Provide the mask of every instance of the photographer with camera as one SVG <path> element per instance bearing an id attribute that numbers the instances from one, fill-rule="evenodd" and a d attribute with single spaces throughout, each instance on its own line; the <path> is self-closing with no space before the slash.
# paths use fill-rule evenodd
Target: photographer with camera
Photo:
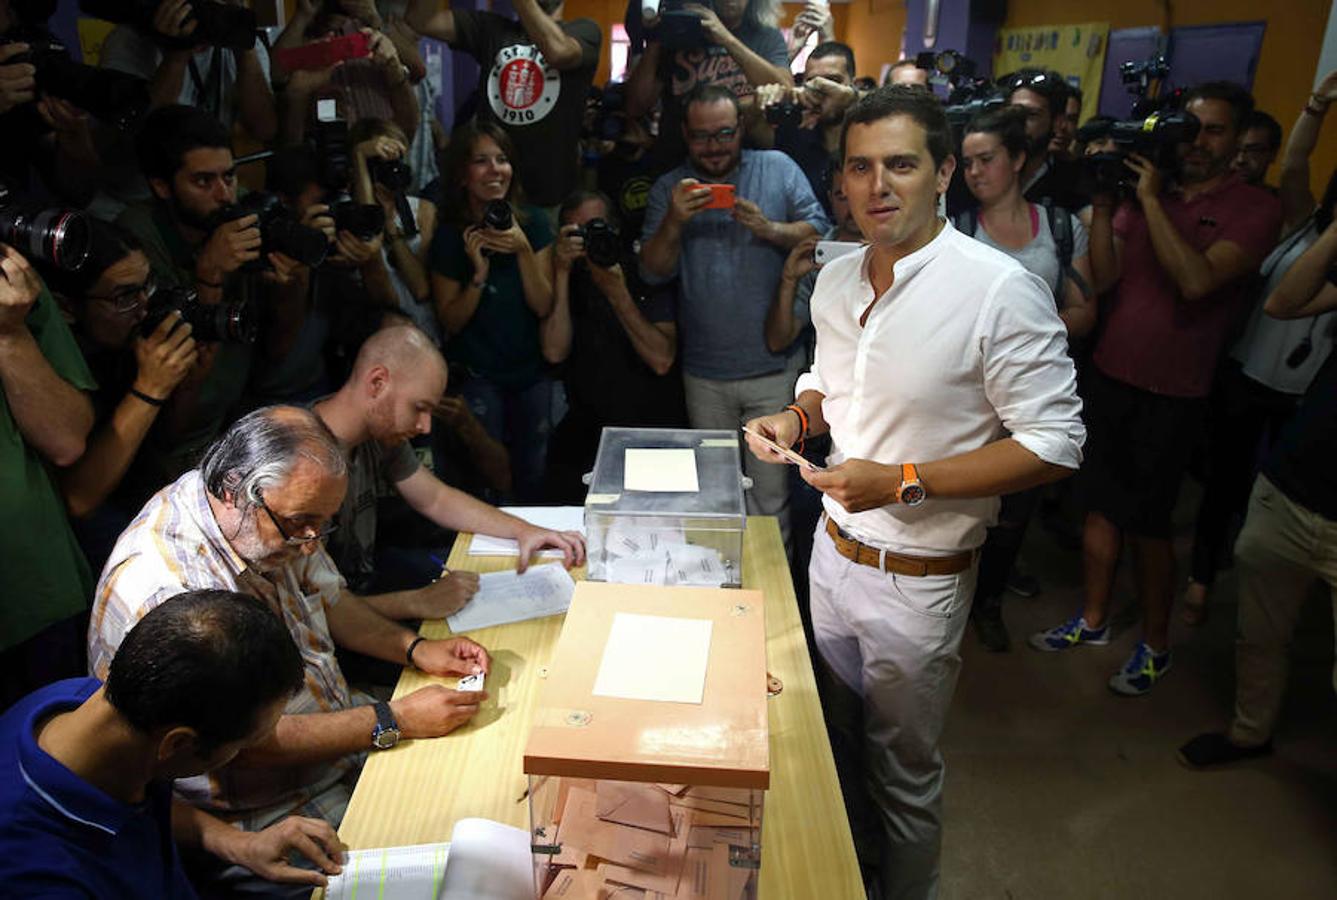
<path id="1" fill-rule="evenodd" d="M 99 58 L 99 66 L 147 79 L 153 108 L 175 104 L 197 107 L 210 113 L 228 129 L 236 122 L 255 140 L 262 144 L 272 141 L 278 132 L 275 100 L 270 84 L 269 55 L 252 29 L 249 45 L 239 50 L 210 40 L 227 41 L 234 37 L 228 34 L 199 35 L 200 21 L 190 0 L 136 0 L 124 6 L 139 9 L 139 19 L 133 23 L 119 24 L 104 40 Z M 194 0 L 194 4 L 225 5 L 219 0 Z M 228 5 L 244 9 L 244 0 L 228 0 Z"/>
<path id="2" fill-rule="evenodd" d="M 0 611 L 0 708 L 50 681 L 79 674 L 83 670 L 82 635 L 85 629 L 93 576 L 72 532 L 60 495 L 56 471 L 75 464 L 85 452 L 87 436 L 93 424 L 93 410 L 86 392 L 97 387 L 55 302 L 30 263 L 13 248 L 0 243 L 0 422 L 4 422 L 4 439 L 0 441 L 0 521 L 0 570 L 6 574 Z"/>
<path id="3" fill-rule="evenodd" d="M 1023 109 L 1026 115 L 1027 161 L 1020 174 L 1023 196 L 1033 202 L 1050 201 L 1056 206 L 1075 212 L 1083 210 L 1090 202 L 1082 187 L 1083 181 L 1081 170 L 1077 163 L 1050 150 L 1056 130 L 1065 131 L 1066 127 L 1057 124 L 1066 113 L 1070 90 L 1060 73 L 1035 69 L 1024 69 L 999 81 L 1007 104 Z"/>
<path id="4" fill-rule="evenodd" d="M 1111 690 L 1124 695 L 1146 694 L 1171 666 L 1168 627 L 1175 580 L 1170 518 L 1191 453 L 1198 439 L 1213 378 L 1227 337 L 1237 319 L 1251 275 L 1274 245 L 1281 222 L 1280 204 L 1268 191 L 1248 185 L 1229 171 L 1244 122 L 1254 103 L 1239 85 L 1212 81 L 1189 90 L 1183 109 L 1197 121 L 1196 137 L 1175 147 L 1176 170 L 1163 173 L 1142 154 L 1130 153 L 1124 165 L 1137 176 L 1135 194 L 1116 209 L 1113 195 L 1095 197 L 1089 248 L 1096 290 L 1112 289 L 1110 312 L 1094 350 L 1086 386 L 1089 441 L 1083 469 L 1089 506 L 1083 535 L 1086 591 L 1084 610 L 1065 623 L 1032 636 L 1030 644 L 1038 650 L 1057 651 L 1083 644 L 1107 644 L 1113 583 L 1122 546 L 1130 543 L 1138 565 L 1144 634 L 1126 664 L 1108 680 Z"/>
<path id="5" fill-rule="evenodd" d="M 685 419 L 680 381 L 671 376 L 677 348 L 676 310 L 671 289 L 646 289 L 635 276 L 635 257 L 628 253 L 612 215 L 610 200 L 600 192 L 580 191 L 568 198 L 559 209 L 559 235 L 552 254 L 554 295 L 553 310 L 540 321 L 540 339 L 544 358 L 553 365 L 562 364 L 569 411 L 554 430 L 548 457 L 547 492 L 550 502 L 580 502 L 587 489 L 580 479 L 592 467 L 604 426 L 680 427 Z"/>
<path id="6" fill-rule="evenodd" d="M 518 157 L 513 161 L 527 197 L 533 204 L 553 210 L 580 182 L 579 142 L 586 101 L 598 65 L 603 37 L 597 24 L 589 19 L 564 20 L 564 0 L 513 0 L 516 20 L 493 12 L 439 8 L 438 0 L 410 0 L 406 20 L 422 35 L 444 41 L 453 49 L 470 54 L 481 66 L 479 119 L 498 123 L 517 147 Z"/>
<path id="7" fill-rule="evenodd" d="M 647 46 L 626 77 L 628 115 L 639 118 L 661 104 L 661 120 L 656 156 L 675 165 L 686 151 L 681 136 L 686 96 L 698 86 L 713 84 L 723 86 L 751 110 L 756 88 L 766 84 L 794 85 L 784 38 L 778 28 L 779 0 L 714 0 L 706 4 L 673 0 L 663 0 L 658 17 L 645 22 Z"/>
<path id="8" fill-rule="evenodd" d="M 286 254 L 265 247 L 271 212 L 248 212 L 238 205 L 237 182 L 230 137 L 218 121 L 202 110 L 184 106 L 164 106 L 145 118 L 136 141 L 138 159 L 154 199 L 128 206 L 116 221 L 139 239 L 158 285 L 180 289 L 184 317 L 196 324 L 195 340 L 208 343 L 200 348 L 197 364 L 165 404 L 164 414 L 145 447 L 145 462 L 154 467 L 157 484 L 186 470 L 239 406 L 253 365 L 257 299 L 263 294 L 279 303 L 305 292 L 307 268 Z M 205 320 L 219 324 L 207 339 L 197 326 Z M 255 278 L 257 267 L 268 269 Z"/>
<path id="9" fill-rule="evenodd" d="M 778 84 L 762 85 L 757 90 L 757 104 L 761 108 L 771 139 L 770 148 L 783 152 L 795 161 L 807 177 L 814 196 L 821 200 L 828 215 L 832 212 L 827 199 L 830 195 L 832 171 L 839 168 L 839 140 L 845 112 L 857 99 L 858 94 L 853 85 L 856 70 L 854 52 L 846 44 L 830 41 L 816 45 L 806 60 L 802 86 L 796 88 Z"/>
<path id="10" fill-rule="evenodd" d="M 525 204 L 523 187 L 514 179 L 514 146 L 507 132 L 496 122 L 477 121 L 455 128 L 444 162 L 442 219 L 431 246 L 432 291 L 437 313 L 447 337 L 446 358 L 467 372 L 461 383 L 462 394 L 491 436 L 506 445 L 512 458 L 513 488 L 518 500 L 533 500 L 539 496 L 552 424 L 556 385 L 547 373 L 539 342 L 539 320 L 551 312 L 553 299 L 551 255 L 552 233 L 542 210 Z"/>
<path id="11" fill-rule="evenodd" d="M 691 427 L 734 430 L 761 411 L 777 408 L 790 398 L 804 355 L 796 348 L 776 354 L 765 345 L 765 317 L 779 286 L 786 257 L 798 242 L 827 231 L 830 225 L 797 164 L 779 151 L 741 149 L 740 103 L 728 86 L 702 83 L 686 97 L 682 136 L 688 147 L 688 160 L 658 179 L 651 191 L 640 251 L 641 272 L 648 284 L 663 285 L 677 277 L 677 305 L 684 338 L 682 348 L 686 399 Z M 749 458 L 744 465 L 755 486 L 747 497 L 749 513 L 778 516 L 783 536 L 788 540 L 788 490 L 785 470 Z"/>

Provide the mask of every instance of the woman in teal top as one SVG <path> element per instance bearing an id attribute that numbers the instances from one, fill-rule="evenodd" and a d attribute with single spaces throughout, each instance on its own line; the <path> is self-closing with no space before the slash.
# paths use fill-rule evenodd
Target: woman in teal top
<path id="1" fill-rule="evenodd" d="M 551 260 L 552 229 L 542 211 L 524 205 L 521 189 L 513 177 L 513 143 L 494 123 L 472 123 L 456 128 L 444 160 L 442 218 L 431 247 L 432 289 L 436 311 L 447 337 L 446 356 L 467 374 L 467 381 L 459 387 L 489 434 L 504 443 L 510 450 L 514 493 L 518 500 L 537 500 L 554 413 L 556 382 L 548 376 L 539 348 L 538 323 L 552 308 Z M 512 222 L 507 229 L 488 225 L 483 219 L 490 202 L 504 201 Z"/>

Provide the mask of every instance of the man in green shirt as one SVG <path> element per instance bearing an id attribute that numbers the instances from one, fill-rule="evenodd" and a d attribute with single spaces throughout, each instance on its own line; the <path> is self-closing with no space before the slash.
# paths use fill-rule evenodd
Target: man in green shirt
<path id="1" fill-rule="evenodd" d="M 54 301 L 28 262 L 13 249 L 0 243 L 0 537 L 0 708 L 6 707 L 30 691 L 53 680 L 83 674 L 83 633 L 92 585 L 90 571 L 72 533 L 51 468 L 71 465 L 82 455 L 93 420 L 92 404 L 84 392 L 96 386 L 72 335 Z"/>

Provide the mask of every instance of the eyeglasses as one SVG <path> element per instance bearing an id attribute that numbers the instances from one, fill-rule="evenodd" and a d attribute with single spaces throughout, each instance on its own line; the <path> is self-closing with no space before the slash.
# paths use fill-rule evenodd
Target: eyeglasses
<path id="1" fill-rule="evenodd" d="M 323 540 L 338 530 L 338 526 L 334 523 L 317 530 L 314 534 L 302 535 L 290 535 L 273 511 L 268 507 L 262 497 L 259 505 L 265 512 L 284 540 L 285 544 L 291 546 L 303 546 L 307 544 Z"/>
<path id="2" fill-rule="evenodd" d="M 112 305 L 115 312 L 120 315 L 130 315 L 147 305 L 157 289 L 156 281 L 151 277 L 141 284 L 122 287 L 107 295 L 89 295 L 88 299 L 100 301 Z"/>
<path id="3" fill-rule="evenodd" d="M 704 145 L 712 142 L 723 146 L 733 141 L 738 135 L 738 128 L 723 128 L 714 132 L 688 131 L 688 141 L 695 145 Z"/>

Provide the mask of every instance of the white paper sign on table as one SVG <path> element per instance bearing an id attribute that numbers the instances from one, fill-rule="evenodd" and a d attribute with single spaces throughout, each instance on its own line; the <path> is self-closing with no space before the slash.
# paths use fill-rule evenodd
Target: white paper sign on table
<path id="1" fill-rule="evenodd" d="M 703 697 L 713 623 L 709 620 L 636 614 L 619 612 L 615 614 L 592 691 L 593 695 L 629 699 L 701 704 Z"/>
<path id="2" fill-rule="evenodd" d="M 629 448 L 625 450 L 624 465 L 624 491 L 661 492 L 699 492 L 699 486 L 695 452 L 690 448 Z"/>
<path id="3" fill-rule="evenodd" d="M 584 507 L 502 507 L 502 511 L 506 512 L 539 527 L 559 531 L 577 531 L 584 535 Z M 518 543 L 512 539 L 477 534 L 472 537 L 468 550 L 469 556 L 516 556 L 519 552 Z M 563 558 L 562 550 L 546 549 L 537 554 L 541 558 Z"/>
<path id="4" fill-rule="evenodd" d="M 544 564 L 530 567 L 522 576 L 513 571 L 486 573 L 479 576 L 479 589 L 472 599 L 459 611 L 447 619 L 453 634 L 565 613 L 570 606 L 575 584 L 568 572 L 559 564 Z"/>

